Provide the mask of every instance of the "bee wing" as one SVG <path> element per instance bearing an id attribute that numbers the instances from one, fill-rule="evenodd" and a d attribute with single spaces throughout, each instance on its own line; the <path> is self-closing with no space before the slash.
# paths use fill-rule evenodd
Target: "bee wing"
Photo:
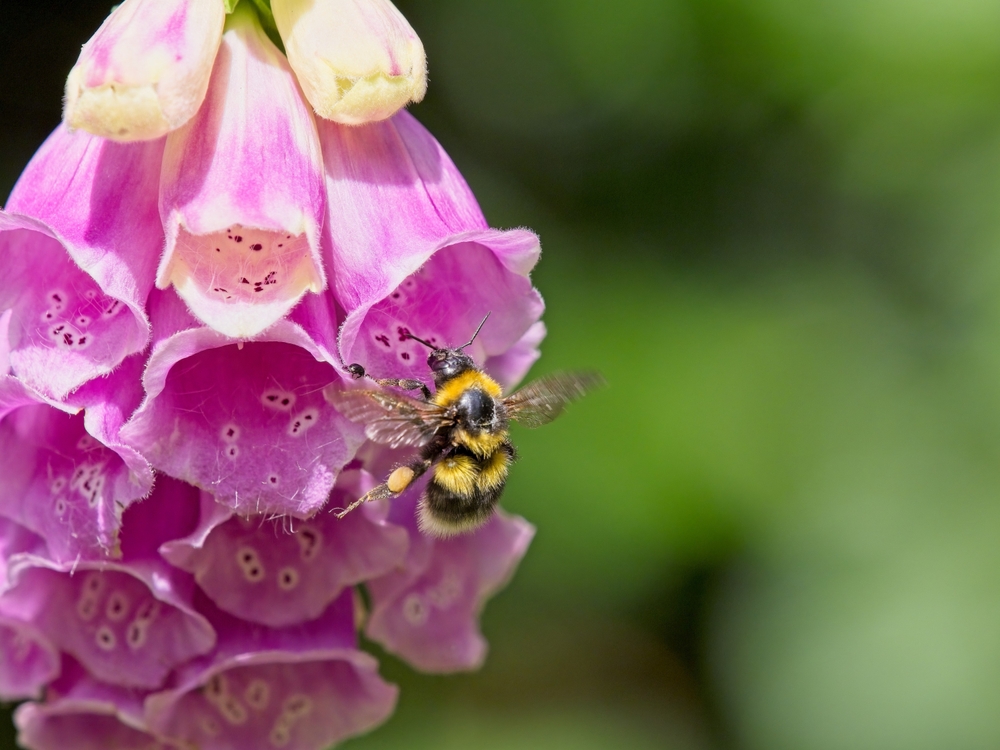
<path id="1" fill-rule="evenodd" d="M 579 372 L 575 373 L 558 373 L 542 377 L 530 383 L 504 400 L 510 418 L 529 428 L 535 428 L 550 422 L 560 415 L 567 404 L 581 398 L 589 391 L 605 383 L 604 379 L 598 372 Z"/>
<path id="2" fill-rule="evenodd" d="M 444 422 L 444 411 L 441 407 L 400 394 L 385 391 L 363 390 L 337 390 L 327 389 L 324 396 L 342 414 L 352 421 L 365 424 L 365 434 L 370 440 L 396 448 L 403 446 L 423 446 L 429 442 L 437 430 Z"/>

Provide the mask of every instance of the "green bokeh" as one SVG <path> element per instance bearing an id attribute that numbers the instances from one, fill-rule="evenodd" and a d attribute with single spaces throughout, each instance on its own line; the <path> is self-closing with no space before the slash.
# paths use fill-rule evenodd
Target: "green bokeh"
<path id="1" fill-rule="evenodd" d="M 414 111 L 453 155 L 495 226 L 531 226 L 543 236 L 543 257 L 534 278 L 546 299 L 549 335 L 536 371 L 599 367 L 610 383 L 548 428 L 514 433 L 522 457 L 513 472 L 504 505 L 537 525 L 537 538 L 511 586 L 489 605 L 482 620 L 492 653 L 479 673 L 446 677 L 421 676 L 383 654 L 386 675 L 403 686 L 399 711 L 386 727 L 345 747 L 380 748 L 746 748 L 750 750 L 975 750 L 1000 746 L 1000 213 L 1000 5 L 979 1 L 823 0 L 411 0 L 398 3 L 423 38 L 430 61 L 430 93 Z M 69 3 L 57 14 L 4 3 L 0 13 L 0 126 L 0 194 L 5 194 L 28 156 L 58 119 L 61 79 L 107 8 L 100 3 Z"/>

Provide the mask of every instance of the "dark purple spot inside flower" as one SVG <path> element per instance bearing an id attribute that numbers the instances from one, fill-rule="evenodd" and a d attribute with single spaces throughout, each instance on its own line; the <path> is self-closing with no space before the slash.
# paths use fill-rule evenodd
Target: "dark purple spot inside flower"
<path id="1" fill-rule="evenodd" d="M 397 327 L 397 332 L 399 336 L 399 341 L 405 341 L 409 339 L 410 333 L 409 329 L 401 326 Z"/>
<path id="2" fill-rule="evenodd" d="M 250 246 L 251 250 L 255 251 L 261 251 L 262 249 L 262 244 L 260 243 L 255 243 Z"/>
<path id="3" fill-rule="evenodd" d="M 377 341 L 381 342 L 387 347 L 391 347 L 389 339 L 384 333 L 380 335 L 375 337 Z"/>
<path id="4" fill-rule="evenodd" d="M 216 249 L 215 247 L 216 252 L 221 252 L 221 249 L 217 247 Z"/>
<path id="5" fill-rule="evenodd" d="M 243 284 L 248 284 L 250 283 L 248 279 L 244 277 L 243 276 L 240 280 L 240 283 Z"/>
<path id="6" fill-rule="evenodd" d="M 232 238 L 238 243 L 241 243 L 244 237 L 237 235 Z"/>
<path id="7" fill-rule="evenodd" d="M 287 397 L 285 397 L 281 399 L 281 404 L 284 406 L 288 406 L 291 402 L 291 400 Z"/>
<path id="8" fill-rule="evenodd" d="M 403 352 L 401 355 L 402 359 L 407 361 L 411 358 L 410 357 L 409 353 Z"/>

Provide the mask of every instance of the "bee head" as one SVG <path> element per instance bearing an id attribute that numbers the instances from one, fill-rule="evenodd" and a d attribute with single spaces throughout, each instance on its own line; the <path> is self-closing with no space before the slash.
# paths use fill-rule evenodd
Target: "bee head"
<path id="1" fill-rule="evenodd" d="M 434 374 L 436 381 L 445 381 L 467 370 L 475 368 L 475 364 L 471 357 L 465 354 L 461 348 L 455 349 L 438 348 L 433 350 L 427 360 L 428 365 Z"/>
<path id="2" fill-rule="evenodd" d="M 438 385 L 465 371 L 476 368 L 474 360 L 463 352 L 464 348 L 472 344 L 489 316 L 488 312 L 469 342 L 458 348 L 441 348 L 435 347 L 430 343 L 411 334 L 406 334 L 412 339 L 432 349 L 427 361 L 428 366 L 434 374 L 435 382 Z"/>

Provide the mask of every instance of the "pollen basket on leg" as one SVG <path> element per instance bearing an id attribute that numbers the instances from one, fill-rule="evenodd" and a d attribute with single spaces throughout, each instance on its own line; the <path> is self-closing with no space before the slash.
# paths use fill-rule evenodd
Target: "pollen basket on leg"
<path id="1" fill-rule="evenodd" d="M 180 228 L 167 280 L 161 278 L 161 286 L 172 283 L 195 315 L 208 325 L 230 336 L 253 336 L 280 318 L 309 290 L 318 291 L 321 287 L 321 272 L 315 266 L 306 235 L 255 229 L 234 225 L 225 230 L 205 235 L 194 235 Z"/>

